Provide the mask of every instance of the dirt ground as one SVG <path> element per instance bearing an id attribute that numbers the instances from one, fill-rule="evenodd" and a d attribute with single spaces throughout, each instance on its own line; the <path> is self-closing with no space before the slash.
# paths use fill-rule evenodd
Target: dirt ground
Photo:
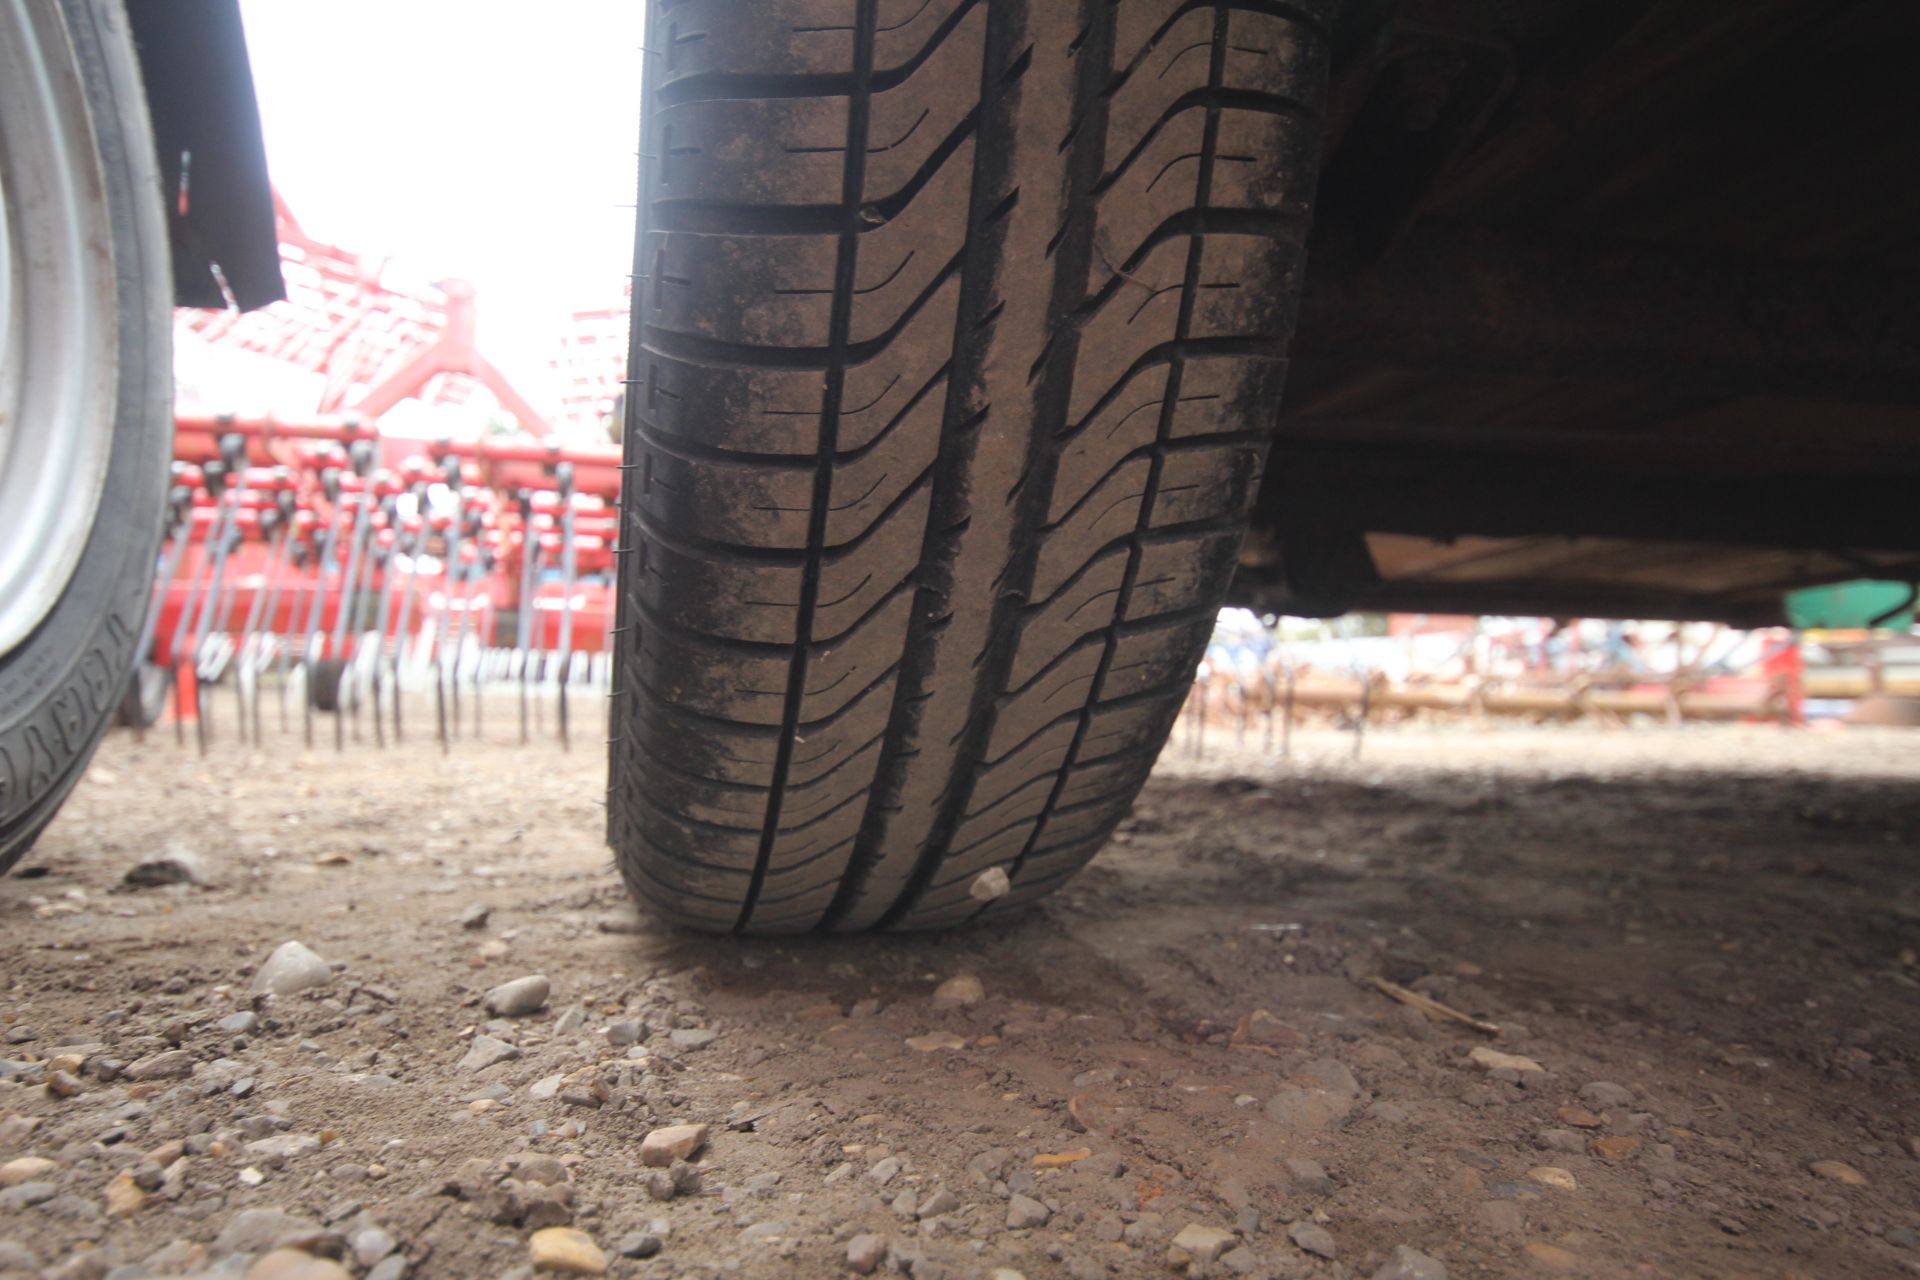
<path id="1" fill-rule="evenodd" d="M 0 894 L 0 1276 L 494 1277 L 528 1275 L 535 1240 L 561 1264 L 628 1277 L 764 1276 L 1095 1277 L 1887 1276 L 1920 1272 L 1920 967 L 1920 735 L 1727 728 L 1616 731 L 1440 725 L 1371 732 L 1357 761 L 1349 734 L 1303 730 L 1287 763 L 1216 733 L 1202 759 L 1177 739 L 1116 843 L 1070 888 L 1028 915 L 947 935 L 748 942 L 671 934 L 633 915 L 601 845 L 600 752 L 464 741 L 445 759 L 429 747 L 192 752 L 162 735 L 111 738 L 62 817 Z M 297 995 L 249 992 L 269 952 L 293 939 L 329 962 Z M 538 1012 L 498 1018 L 480 1006 L 490 987 L 538 973 L 551 988 Z M 643 1165 L 648 1132 L 681 1122 L 708 1126 L 691 1163 Z M 1372 984 L 1378 976 L 1499 1027 L 1497 1036 L 1423 1015 Z M 202 883 L 127 885 L 132 868 L 183 853 Z"/>

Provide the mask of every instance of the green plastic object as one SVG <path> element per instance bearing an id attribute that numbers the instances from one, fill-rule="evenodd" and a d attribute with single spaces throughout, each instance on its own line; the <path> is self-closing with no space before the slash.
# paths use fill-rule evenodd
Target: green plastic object
<path id="1" fill-rule="evenodd" d="M 1789 624 L 1796 629 L 1852 630 L 1876 626 L 1900 630 L 1912 629 L 1915 616 L 1912 584 L 1901 582 L 1856 580 L 1789 592 L 1785 598 L 1785 608 Z"/>

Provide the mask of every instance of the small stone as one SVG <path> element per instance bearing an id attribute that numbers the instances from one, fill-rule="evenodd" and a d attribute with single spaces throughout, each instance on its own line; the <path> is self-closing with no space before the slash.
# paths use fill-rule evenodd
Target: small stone
<path id="1" fill-rule="evenodd" d="M 31 1275 L 38 1274 L 41 1268 L 40 1258 L 25 1246 L 11 1240 L 0 1239 L 0 1275 L 16 1272 L 21 1272 Z"/>
<path id="2" fill-rule="evenodd" d="M 568 1007 L 559 1014 L 554 1023 L 554 1034 L 562 1036 L 571 1035 L 580 1030 L 587 1020 L 586 1010 L 577 1004 Z"/>
<path id="3" fill-rule="evenodd" d="M 270 1207 L 243 1210 L 229 1219 L 210 1246 L 211 1255 L 217 1258 L 233 1254 L 263 1254 L 282 1241 L 317 1236 L 323 1229 L 316 1223 Z"/>
<path id="4" fill-rule="evenodd" d="M 915 1193 L 911 1188 L 901 1191 L 888 1206 L 896 1215 L 905 1219 L 911 1219 L 915 1217 L 917 1202 Z"/>
<path id="5" fill-rule="evenodd" d="M 386 1257 L 367 1271 L 363 1280 L 404 1280 L 407 1266 L 406 1258 L 397 1254 Z"/>
<path id="6" fill-rule="evenodd" d="M 12 1187 L 25 1182 L 43 1180 L 58 1168 L 55 1162 L 47 1158 L 35 1156 L 22 1156 L 0 1166 L 0 1188 Z"/>
<path id="7" fill-rule="evenodd" d="M 177 842 L 169 842 L 160 854 L 137 864 L 125 873 L 122 883 L 129 888 L 143 888 L 182 884 L 205 885 L 207 880 L 204 862 L 195 851 Z"/>
<path id="8" fill-rule="evenodd" d="M 888 1156 L 878 1161 L 868 1171 L 867 1176 L 878 1184 L 884 1186 L 900 1172 L 903 1162 L 897 1157 Z"/>
<path id="9" fill-rule="evenodd" d="M 1325 1228 L 1313 1222 L 1297 1222 L 1288 1229 L 1288 1237 L 1295 1246 L 1306 1252 L 1328 1260 L 1336 1259 L 1337 1247 L 1331 1233 Z"/>
<path id="10" fill-rule="evenodd" d="M 85 1087 L 82 1081 L 68 1070 L 56 1069 L 49 1073 L 45 1087 L 51 1095 L 64 1099 L 74 1098 L 83 1092 Z"/>
<path id="11" fill-rule="evenodd" d="M 669 1041 L 677 1048 L 690 1051 L 701 1050 L 711 1045 L 718 1038 L 718 1033 L 709 1029 L 684 1028 L 672 1030 L 669 1034 Z"/>
<path id="12" fill-rule="evenodd" d="M 1568 1191 L 1578 1190 L 1578 1184 L 1573 1174 L 1566 1169 L 1554 1166 L 1538 1166 L 1528 1169 L 1524 1177 L 1532 1181 Z"/>
<path id="13" fill-rule="evenodd" d="M 567 1275 L 596 1276 L 606 1274 L 610 1261 L 588 1233 L 572 1228 L 555 1226 L 537 1230 L 529 1239 L 530 1258 L 534 1267 Z"/>
<path id="14" fill-rule="evenodd" d="M 1299 1047 L 1305 1043 L 1305 1037 L 1296 1029 L 1267 1010 L 1255 1009 L 1243 1017 L 1236 1026 L 1230 1042 L 1237 1045 L 1252 1045 L 1268 1047 Z"/>
<path id="15" fill-rule="evenodd" d="M 1571 1105 L 1563 1105 L 1557 1109 L 1556 1115 L 1562 1123 L 1578 1128 L 1595 1129 L 1602 1127 L 1603 1121 L 1600 1116 L 1582 1107 Z"/>
<path id="16" fill-rule="evenodd" d="M 1297 1187 L 1313 1195 L 1323 1196 L 1332 1194 L 1333 1185 L 1324 1167 L 1317 1161 L 1302 1157 L 1294 1157 L 1285 1159 L 1290 1181 Z"/>
<path id="17" fill-rule="evenodd" d="M 1387 1262 L 1373 1273 L 1371 1280 L 1447 1280 L 1447 1268 L 1438 1260 L 1409 1246 L 1396 1246 Z"/>
<path id="18" fill-rule="evenodd" d="M 917 1206 L 916 1216 L 923 1220 L 951 1213 L 960 1208 L 960 1200 L 951 1190 L 941 1188 L 928 1197 Z"/>
<path id="19" fill-rule="evenodd" d="M 218 1030 L 229 1035 L 250 1035 L 259 1029 L 260 1022 L 258 1015 L 250 1010 L 243 1010 L 226 1016 L 217 1023 Z"/>
<path id="20" fill-rule="evenodd" d="M 394 1252 L 398 1242 L 386 1231 L 376 1226 L 364 1229 L 353 1234 L 348 1242 L 355 1259 L 363 1267 L 372 1267 Z"/>
<path id="21" fill-rule="evenodd" d="M 515 1046 L 491 1036 L 482 1034 L 476 1035 L 458 1064 L 460 1071 L 476 1072 L 521 1056 L 521 1051 Z"/>
<path id="22" fill-rule="evenodd" d="M 130 1172 L 123 1171 L 109 1181 L 104 1192 L 107 1216 L 114 1218 L 126 1218 L 137 1214 L 147 1201 L 147 1192 L 138 1185 Z"/>
<path id="23" fill-rule="evenodd" d="M 1288 1130 L 1305 1131 L 1333 1129 L 1344 1123 L 1359 1106 L 1363 1091 L 1349 1068 L 1336 1060 L 1323 1058 L 1308 1063 L 1290 1078 L 1289 1084 L 1271 1097 L 1264 1108 L 1267 1117 Z"/>
<path id="24" fill-rule="evenodd" d="M 1044 1226 L 1051 1217 L 1051 1210 L 1043 1203 L 1026 1195 L 1015 1193 L 1009 1200 L 1006 1224 L 1008 1229 L 1020 1229 Z"/>
<path id="25" fill-rule="evenodd" d="M 1631 1135 L 1616 1135 L 1594 1139 L 1588 1146 L 1590 1153 L 1597 1157 L 1610 1162 L 1618 1162 L 1626 1159 L 1636 1152 L 1641 1145 L 1641 1139 Z"/>
<path id="26" fill-rule="evenodd" d="M 483 998 L 483 1006 L 488 1012 L 501 1017 L 517 1017 L 535 1013 L 546 1004 L 550 993 L 550 982 L 545 976 L 536 974 L 520 978 L 498 985 L 487 992 Z"/>
<path id="27" fill-rule="evenodd" d="M 1866 1186 L 1869 1180 L 1863 1173 L 1845 1162 L 1829 1159 L 1815 1160 L 1807 1165 L 1808 1170 L 1818 1176 L 1850 1186 Z"/>
<path id="28" fill-rule="evenodd" d="M 1632 1091 L 1616 1083 L 1604 1081 L 1595 1081 L 1583 1086 L 1579 1092 L 1580 1099 L 1590 1106 L 1602 1108 L 1622 1107 L 1631 1104 L 1633 1097 Z"/>
<path id="29" fill-rule="evenodd" d="M 932 993 L 932 1003 L 942 1006 L 969 1006 L 979 1002 L 985 998 L 984 986 L 980 979 L 972 975 L 957 975 L 939 984 Z"/>
<path id="30" fill-rule="evenodd" d="M 329 983 L 333 976 L 331 968 L 326 961 L 299 941 L 288 941 L 278 946 L 256 973 L 251 989 L 254 994 L 269 994 L 285 997 Z"/>
<path id="31" fill-rule="evenodd" d="M 350 1273 L 338 1263 L 294 1248 L 278 1248 L 266 1254 L 253 1263 L 245 1273 L 245 1280 L 351 1280 Z"/>
<path id="32" fill-rule="evenodd" d="M 1548 1242 L 1534 1241 L 1526 1244 L 1523 1251 L 1529 1259 L 1542 1269 L 1552 1272 L 1570 1272 L 1579 1265 L 1579 1256 L 1568 1250 Z"/>
<path id="33" fill-rule="evenodd" d="M 58 1195 L 58 1189 L 53 1183 L 44 1181 L 30 1181 L 21 1183 L 0 1191 L 0 1210 L 12 1211 L 44 1203 Z"/>
<path id="34" fill-rule="evenodd" d="M 1517 1072 L 1523 1077 L 1531 1075 L 1543 1075 L 1546 1069 L 1535 1059 L 1521 1055 L 1509 1054 L 1483 1046 L 1475 1046 L 1469 1051 L 1468 1058 L 1470 1063 L 1484 1071 L 1509 1070 Z"/>
<path id="35" fill-rule="evenodd" d="M 961 1036 L 948 1032 L 935 1032 L 907 1038 L 905 1042 L 908 1046 L 922 1053 L 928 1053 L 945 1050 L 950 1051 L 963 1050 L 966 1046 L 966 1042 Z"/>
<path id="36" fill-rule="evenodd" d="M 142 1057 L 129 1064 L 122 1073 L 127 1079 L 138 1082 L 184 1078 L 192 1074 L 198 1062 L 192 1054 L 184 1050 L 172 1050 Z"/>
<path id="37" fill-rule="evenodd" d="M 689 1160 L 705 1146 L 709 1128 L 704 1124 L 681 1124 L 654 1129 L 648 1133 L 641 1144 L 641 1159 L 643 1164 L 650 1167 L 669 1167 L 675 1160 Z"/>
<path id="38" fill-rule="evenodd" d="M 469 930 L 485 929 L 490 919 L 491 907 L 483 904 L 474 904 L 463 910 L 457 918 L 460 927 Z"/>
<path id="39" fill-rule="evenodd" d="M 1189 1223 L 1172 1238 L 1168 1253 L 1169 1262 L 1180 1266 L 1190 1261 L 1203 1264 L 1211 1263 L 1230 1248 L 1238 1244 L 1238 1237 L 1230 1231 L 1197 1223 Z"/>
<path id="40" fill-rule="evenodd" d="M 645 1023 L 633 1020 L 624 1020 L 610 1023 L 605 1030 L 605 1035 L 610 1045 L 616 1048 L 625 1048 L 638 1043 L 645 1038 Z"/>
<path id="41" fill-rule="evenodd" d="M 645 1232 L 633 1232 L 622 1238 L 616 1246 L 616 1251 L 620 1256 L 636 1259 L 650 1258 L 661 1251 L 664 1242 L 658 1236 Z"/>
<path id="42" fill-rule="evenodd" d="M 853 1237 L 847 1244 L 846 1262 L 848 1267 L 857 1274 L 866 1275 L 873 1273 L 885 1258 L 888 1250 L 888 1238 L 878 1234 L 864 1233 Z"/>
<path id="43" fill-rule="evenodd" d="M 1011 881 L 1005 870 L 996 866 L 980 872 L 969 885 L 969 897 L 978 902 L 991 902 L 1004 896 L 1010 891 Z"/>
<path id="44" fill-rule="evenodd" d="M 540 1080 L 529 1086 L 528 1093 L 529 1098 L 535 1101 L 547 1101 L 553 1099 L 559 1092 L 566 1079 L 566 1073 L 555 1073 Z"/>

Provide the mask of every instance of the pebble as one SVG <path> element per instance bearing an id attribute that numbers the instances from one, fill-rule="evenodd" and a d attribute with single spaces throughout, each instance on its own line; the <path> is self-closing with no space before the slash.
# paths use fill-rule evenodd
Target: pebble
<path id="1" fill-rule="evenodd" d="M 184 1078 L 192 1074 L 198 1062 L 192 1054 L 184 1050 L 173 1050 L 140 1057 L 127 1066 L 122 1073 L 125 1078 L 137 1082 Z"/>
<path id="2" fill-rule="evenodd" d="M 550 993 L 550 983 L 546 976 L 537 974 L 519 978 L 496 986 L 487 992 L 483 998 L 483 1006 L 488 1012 L 501 1017 L 524 1016 L 536 1012 L 546 1004 Z"/>
<path id="3" fill-rule="evenodd" d="M 33 1156 L 23 1156 L 0 1165 L 0 1188 L 12 1187 L 28 1181 L 42 1180 L 57 1169 L 56 1163 L 48 1158 Z"/>
<path id="4" fill-rule="evenodd" d="M 1528 1169 L 1525 1176 L 1529 1180 L 1568 1191 L 1578 1190 L 1578 1184 L 1573 1174 L 1566 1169 L 1554 1166 L 1538 1166 Z"/>
<path id="5" fill-rule="evenodd" d="M 114 1218 L 126 1218 L 137 1214 L 147 1201 L 148 1193 L 139 1186 L 130 1172 L 123 1171 L 112 1178 L 106 1185 L 104 1196 L 107 1216 Z"/>
<path id="6" fill-rule="evenodd" d="M 1603 1121 L 1599 1115 L 1582 1107 L 1571 1105 L 1563 1105 L 1556 1110 L 1557 1118 L 1563 1123 L 1577 1128 L 1596 1129 L 1602 1127 Z"/>
<path id="7" fill-rule="evenodd" d="M 1326 1228 L 1312 1222 L 1297 1222 L 1288 1229 L 1288 1238 L 1297 1247 L 1306 1252 L 1331 1261 L 1337 1257 L 1337 1246 L 1331 1234 Z"/>
<path id="8" fill-rule="evenodd" d="M 939 984 L 932 993 L 932 1001 L 935 1005 L 950 1006 L 969 1006 L 980 1002 L 985 996 L 984 985 L 978 977 L 971 975 L 957 975 Z"/>
<path id="9" fill-rule="evenodd" d="M 349 1241 L 355 1260 L 363 1267 L 372 1267 L 394 1252 L 398 1244 L 389 1233 L 378 1227 L 370 1227 L 352 1234 Z"/>
<path id="10" fill-rule="evenodd" d="M 1373 1273 L 1371 1280 L 1447 1280 L 1447 1270 L 1439 1260 L 1408 1246 L 1403 1245 L 1395 1247 L 1387 1262 Z"/>
<path id="11" fill-rule="evenodd" d="M 969 897 L 978 902 L 992 902 L 1004 896 L 1010 891 L 1011 881 L 1005 870 L 999 867 L 991 867 L 978 874 L 969 886 Z"/>
<path id="12" fill-rule="evenodd" d="M 555 1021 L 553 1030 L 556 1035 L 571 1035 L 580 1030 L 587 1020 L 586 1010 L 577 1004 L 568 1007 L 559 1014 Z"/>
<path id="13" fill-rule="evenodd" d="M 1607 1137 L 1597 1138 L 1588 1144 L 1588 1149 L 1594 1156 L 1610 1162 L 1618 1162 L 1626 1159 L 1635 1153 L 1641 1145 L 1641 1139 L 1630 1135 L 1617 1135 Z"/>
<path id="14" fill-rule="evenodd" d="M 633 1232 L 622 1238 L 616 1246 L 616 1252 L 624 1257 L 636 1259 L 649 1258 L 660 1252 L 664 1244 L 659 1236 L 646 1232 Z"/>
<path id="15" fill-rule="evenodd" d="M 468 1049 L 457 1065 L 461 1071 L 476 1072 L 521 1056 L 521 1051 L 515 1046 L 491 1036 L 482 1034 L 475 1036 Z"/>
<path id="16" fill-rule="evenodd" d="M 299 941 L 290 940 L 276 948 L 254 976 L 251 989 L 254 994 L 271 994 L 277 996 L 288 996 L 329 983 L 333 976 L 331 968 L 326 961 Z"/>
<path id="17" fill-rule="evenodd" d="M 301 1250 L 289 1248 L 279 1248 L 259 1258 L 246 1271 L 244 1280 L 351 1280 L 350 1273 L 336 1262 L 314 1256 Z"/>
<path id="18" fill-rule="evenodd" d="M 1850 1186 L 1863 1186 L 1868 1184 L 1868 1178 L 1853 1166 L 1841 1161 L 1829 1159 L 1811 1161 L 1807 1166 L 1808 1170 L 1818 1176 Z"/>
<path id="19" fill-rule="evenodd" d="M 705 1146 L 709 1128 L 704 1124 L 681 1124 L 657 1128 L 648 1133 L 641 1144 L 641 1159 L 643 1164 L 650 1167 L 669 1167 L 674 1161 L 690 1159 Z"/>
<path id="20" fill-rule="evenodd" d="M 923 1220 L 954 1212 L 961 1207 L 957 1196 L 950 1190 L 942 1188 L 917 1205 L 916 1216 Z"/>
<path id="21" fill-rule="evenodd" d="M 458 923 L 462 929 L 475 930 L 484 929 L 490 920 L 491 907 L 483 904 L 474 904 L 463 910 L 457 918 Z"/>
<path id="22" fill-rule="evenodd" d="M 1191 1222 L 1181 1229 L 1170 1242 L 1167 1256 L 1169 1263 L 1176 1266 L 1183 1265 L 1190 1261 L 1205 1264 L 1211 1263 L 1238 1243 L 1238 1237 L 1228 1230 Z"/>
<path id="23" fill-rule="evenodd" d="M 588 1233 L 572 1228 L 555 1226 L 542 1229 L 533 1233 L 529 1240 L 530 1259 L 534 1267 L 568 1275 L 596 1276 L 606 1274 L 610 1261 Z"/>
<path id="24" fill-rule="evenodd" d="M 1579 1256 L 1568 1250 L 1547 1242 L 1536 1241 L 1527 1243 L 1524 1249 L 1526 1257 L 1544 1269 L 1555 1272 L 1571 1271 L 1579 1265 Z"/>
<path id="25" fill-rule="evenodd" d="M 1511 1070 L 1518 1073 L 1523 1079 L 1530 1076 L 1543 1076 L 1546 1070 L 1537 1060 L 1526 1056 L 1506 1053 L 1483 1046 L 1475 1046 L 1469 1051 L 1468 1058 L 1471 1064 L 1485 1071 Z"/>
<path id="26" fill-rule="evenodd" d="M 1591 1106 L 1604 1108 L 1627 1106 L 1633 1101 L 1633 1094 L 1629 1089 L 1616 1083 L 1604 1081 L 1595 1081 L 1583 1086 L 1579 1092 L 1581 1100 Z"/>
<path id="27" fill-rule="evenodd" d="M 176 842 L 169 842 L 158 856 L 138 863 L 124 874 L 122 883 L 131 888 L 142 888 L 181 884 L 203 885 L 208 883 L 203 860 L 194 850 Z"/>
<path id="28" fill-rule="evenodd" d="M 1233 1044 L 1249 1044 L 1270 1047 L 1299 1047 L 1305 1043 L 1305 1037 L 1296 1029 L 1265 1009 L 1255 1009 L 1239 1021 L 1231 1038 Z"/>
<path id="29" fill-rule="evenodd" d="M 898 1157 L 889 1156 L 877 1161 L 868 1171 L 867 1176 L 881 1186 L 885 1185 L 901 1171 L 902 1163 Z"/>
<path id="30" fill-rule="evenodd" d="M 905 1042 L 908 1046 L 922 1053 L 928 1053 L 945 1050 L 963 1050 L 966 1046 L 966 1042 L 961 1036 L 948 1032 L 935 1032 L 907 1038 Z"/>
<path id="31" fill-rule="evenodd" d="M 717 1039 L 718 1033 L 708 1029 L 699 1029 L 684 1028 L 674 1030 L 669 1033 L 669 1040 L 677 1048 L 694 1051 L 706 1048 Z"/>
<path id="32" fill-rule="evenodd" d="M 857 1274 L 866 1275 L 873 1273 L 886 1257 L 888 1249 L 888 1239 L 882 1235 L 867 1233 L 854 1236 L 847 1244 L 846 1265 Z"/>
<path id="33" fill-rule="evenodd" d="M 285 1239 L 317 1236 L 323 1230 L 318 1224 L 271 1207 L 242 1210 L 230 1218 L 209 1247 L 213 1257 L 222 1257 L 232 1254 L 262 1254 Z"/>
<path id="34" fill-rule="evenodd" d="M 1291 1182 L 1300 1189 L 1314 1195 L 1324 1196 L 1332 1193 L 1333 1185 L 1324 1167 L 1317 1161 L 1302 1157 L 1290 1157 L 1284 1161 Z"/>
<path id="35" fill-rule="evenodd" d="M 1031 1197 L 1016 1193 L 1010 1197 L 1006 1223 L 1008 1229 L 1020 1229 L 1044 1226 L 1051 1218 L 1051 1211 L 1046 1205 Z"/>
<path id="36" fill-rule="evenodd" d="M 32 1251 L 12 1240 L 0 1240 L 0 1274 L 17 1271 L 35 1275 L 40 1269 L 40 1260 Z"/>
<path id="37" fill-rule="evenodd" d="M 632 1020 L 624 1020 L 610 1023 L 605 1030 L 605 1035 L 610 1045 L 616 1048 L 625 1048 L 638 1043 L 645 1038 L 646 1030 L 644 1023 Z"/>
<path id="38" fill-rule="evenodd" d="M 0 1192 L 0 1210 L 11 1211 L 44 1203 L 58 1194 L 58 1189 L 52 1182 L 38 1181 L 21 1182 Z"/>
<path id="39" fill-rule="evenodd" d="M 260 1021 L 257 1014 L 249 1010 L 245 1010 L 228 1015 L 220 1020 L 216 1026 L 221 1032 L 231 1035 L 249 1035 L 257 1031 Z"/>

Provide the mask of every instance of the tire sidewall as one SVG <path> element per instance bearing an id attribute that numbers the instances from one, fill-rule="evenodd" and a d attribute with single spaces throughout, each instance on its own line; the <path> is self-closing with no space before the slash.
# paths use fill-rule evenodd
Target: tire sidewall
<path id="1" fill-rule="evenodd" d="M 114 441 L 95 522 L 74 573 L 52 611 L 20 645 L 0 660 L 0 872 L 17 859 L 77 781 L 126 690 L 146 609 L 163 519 L 171 444 L 171 284 L 163 213 L 145 98 L 124 11 L 115 0 L 59 0 L 86 92 L 112 227 L 120 368 L 115 409 Z"/>

